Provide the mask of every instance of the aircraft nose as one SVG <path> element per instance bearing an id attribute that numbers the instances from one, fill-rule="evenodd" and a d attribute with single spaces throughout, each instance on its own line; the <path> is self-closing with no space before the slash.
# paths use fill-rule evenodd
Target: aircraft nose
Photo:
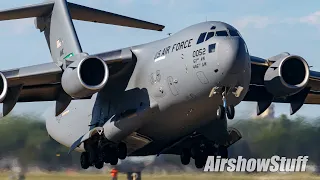
<path id="1" fill-rule="evenodd" d="M 225 72 L 227 73 L 236 74 L 241 72 L 245 67 L 247 59 L 247 52 L 245 47 L 245 43 L 241 38 L 237 37 L 232 37 L 234 38 L 226 39 L 220 43 L 218 51 L 218 55 L 221 65 L 225 68 Z"/>

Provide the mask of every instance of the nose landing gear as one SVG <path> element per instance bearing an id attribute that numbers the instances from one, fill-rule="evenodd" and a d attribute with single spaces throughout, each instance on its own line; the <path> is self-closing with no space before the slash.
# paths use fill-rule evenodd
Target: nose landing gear
<path id="1" fill-rule="evenodd" d="M 226 107 L 226 111 L 228 119 L 233 119 L 235 115 L 235 110 L 233 105 L 228 106 Z"/>
<path id="2" fill-rule="evenodd" d="M 226 96 L 228 93 L 230 89 L 231 88 L 224 87 L 224 91 L 222 93 L 222 97 L 223 105 L 219 105 L 218 109 L 217 110 L 217 118 L 221 120 L 226 118 L 226 114 L 228 118 L 229 119 L 233 119 L 235 115 L 235 110 L 233 105 L 229 105 L 229 106 L 227 105 Z"/>
<path id="3" fill-rule="evenodd" d="M 225 119 L 226 111 L 225 113 L 225 108 L 221 105 L 220 104 L 217 110 L 217 117 L 220 121 L 221 120 Z"/>

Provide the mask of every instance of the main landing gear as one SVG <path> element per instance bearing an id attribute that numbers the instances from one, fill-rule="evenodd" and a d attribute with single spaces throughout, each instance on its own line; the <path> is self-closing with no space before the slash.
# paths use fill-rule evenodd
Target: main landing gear
<path id="1" fill-rule="evenodd" d="M 228 119 L 233 119 L 235 115 L 235 110 L 233 105 L 229 105 L 228 107 L 226 100 L 226 95 L 229 90 L 228 91 L 228 87 L 227 89 L 226 87 L 222 93 L 222 97 L 223 105 L 219 105 L 219 106 L 217 110 L 217 118 L 221 120 L 225 119 L 227 114 Z"/>
<path id="2" fill-rule="evenodd" d="M 89 144 L 89 142 L 86 142 L 85 145 L 86 152 L 81 153 L 80 162 L 81 166 L 83 169 L 87 169 L 91 166 L 93 166 L 98 169 L 99 169 L 103 168 L 104 164 L 105 163 L 109 163 L 112 165 L 117 165 L 118 161 L 118 159 L 122 160 L 126 158 L 127 154 L 127 148 L 125 143 L 121 142 L 118 144 L 104 143 L 106 144 L 98 143 L 93 143 Z M 94 144 L 99 144 L 97 145 Z"/>
<path id="3" fill-rule="evenodd" d="M 182 150 L 180 157 L 181 162 L 183 165 L 187 165 L 191 162 L 190 161 L 192 157 L 194 159 L 196 168 L 203 168 L 206 163 L 207 157 L 210 156 L 221 156 L 221 158 L 228 158 L 228 147 L 224 146 L 217 146 L 214 144 L 210 142 L 202 142 L 201 144 L 195 145 L 189 149 L 186 148 Z"/>
<path id="4" fill-rule="evenodd" d="M 236 129 L 234 128 L 228 128 L 228 137 L 226 142 L 222 145 L 220 145 L 215 142 L 208 139 L 202 138 L 202 140 L 193 140 L 194 143 L 190 147 L 182 149 L 180 156 L 181 163 L 184 165 L 188 165 L 192 157 L 195 161 L 195 166 L 198 168 L 203 168 L 206 163 L 207 158 L 208 156 L 212 156 L 216 157 L 219 156 L 222 158 L 228 158 L 228 147 L 229 147 L 241 139 L 242 137 L 241 133 Z M 188 140 L 192 141 L 192 138 Z"/>

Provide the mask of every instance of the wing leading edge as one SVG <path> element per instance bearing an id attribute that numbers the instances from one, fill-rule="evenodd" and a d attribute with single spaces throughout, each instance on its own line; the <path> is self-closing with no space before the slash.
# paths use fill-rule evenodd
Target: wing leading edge
<path id="1" fill-rule="evenodd" d="M 275 62 L 276 56 L 272 58 L 268 59 L 263 59 L 255 56 L 251 56 L 251 80 L 248 93 L 246 95 L 243 101 L 253 101 L 257 102 L 257 114 L 259 115 L 265 111 L 269 107 L 272 102 L 283 103 L 290 103 L 291 107 L 290 109 L 291 115 L 297 112 L 301 108 L 303 104 L 320 104 L 320 72 L 314 71 L 309 70 L 309 77 L 308 82 L 304 88 L 296 94 L 285 96 L 277 97 L 268 92 L 264 84 L 264 76 L 268 68 Z M 289 53 L 284 53 L 277 56 L 285 56 L 290 55 Z M 291 70 L 294 71 L 294 69 Z"/>

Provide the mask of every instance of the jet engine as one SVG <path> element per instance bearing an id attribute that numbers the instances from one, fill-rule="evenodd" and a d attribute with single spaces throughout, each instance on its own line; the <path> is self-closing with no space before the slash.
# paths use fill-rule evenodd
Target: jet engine
<path id="1" fill-rule="evenodd" d="M 276 97 L 289 96 L 295 94 L 304 89 L 308 82 L 309 78 L 309 67 L 306 61 L 302 57 L 294 55 L 289 55 L 277 60 L 268 68 L 264 76 L 264 82 L 266 90 Z"/>
<path id="2" fill-rule="evenodd" d="M 7 94 L 8 90 L 8 85 L 6 77 L 3 75 L 4 74 L 0 72 L 0 103 L 1 101 L 2 103 L 5 98 Z"/>
<path id="3" fill-rule="evenodd" d="M 103 60 L 98 57 L 94 56 L 86 56 L 81 59 L 74 62 L 67 67 L 64 72 L 62 76 L 61 83 L 64 91 L 72 97 L 77 98 L 82 98 L 90 96 L 99 91 L 106 85 L 109 76 L 109 72 L 108 68 L 106 64 Z"/>

